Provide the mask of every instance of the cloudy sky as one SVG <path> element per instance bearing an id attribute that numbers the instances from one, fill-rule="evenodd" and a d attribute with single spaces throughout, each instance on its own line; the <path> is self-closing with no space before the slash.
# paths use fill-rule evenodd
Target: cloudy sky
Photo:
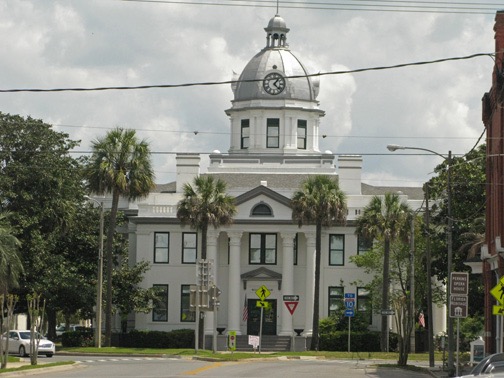
<path id="1" fill-rule="evenodd" d="M 231 80 L 233 72 L 240 73 L 246 64 L 266 43 L 264 28 L 277 11 L 275 1 L 256 2 L 235 0 L 137 1 L 107 0 L 0 0 L 0 90 L 27 88 L 84 88 L 217 82 Z M 321 123 L 321 150 L 341 154 L 364 154 L 363 180 L 372 185 L 419 185 L 430 177 L 434 167 L 441 159 L 433 155 L 403 155 L 387 152 L 386 145 L 391 143 L 426 148 L 442 153 L 464 154 L 475 146 L 484 129 L 481 119 L 481 97 L 490 88 L 493 60 L 488 55 L 475 58 L 402 68 L 321 76 L 320 107 L 327 112 Z M 466 56 L 494 51 L 493 24 L 496 10 L 504 6 L 483 6 L 476 2 L 441 2 L 434 8 L 425 8 L 435 2 L 339 0 L 325 3 L 302 0 L 280 2 L 279 12 L 290 29 L 287 39 L 291 49 L 312 73 L 343 71 Z M 78 151 L 90 151 L 90 141 L 117 126 L 136 129 L 140 137 L 148 140 L 154 152 L 155 171 L 158 184 L 172 181 L 175 176 L 174 152 L 210 152 L 217 149 L 225 153 L 229 147 L 229 121 L 223 110 L 231 107 L 232 93 L 230 84 L 176 88 L 74 92 L 0 92 L 0 111 L 40 119 L 81 142 Z"/>

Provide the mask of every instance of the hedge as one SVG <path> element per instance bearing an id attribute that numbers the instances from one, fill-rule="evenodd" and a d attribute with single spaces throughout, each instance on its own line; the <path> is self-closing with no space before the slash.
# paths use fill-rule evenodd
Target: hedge
<path id="1" fill-rule="evenodd" d="M 350 339 L 350 350 L 356 352 L 376 352 L 380 351 L 380 332 L 352 332 Z M 320 335 L 319 344 L 319 349 L 325 351 L 348 351 L 348 332 L 337 331 L 339 332 L 334 332 Z M 397 335 L 390 333 L 390 350 L 397 350 Z"/>
<path id="2" fill-rule="evenodd" d="M 194 340 L 194 330 L 188 329 L 179 329 L 168 332 L 160 331 L 147 331 L 133 330 L 128 333 L 122 334 L 115 334 L 113 338 L 113 345 L 121 347 L 150 348 L 194 348 L 195 343 Z"/>

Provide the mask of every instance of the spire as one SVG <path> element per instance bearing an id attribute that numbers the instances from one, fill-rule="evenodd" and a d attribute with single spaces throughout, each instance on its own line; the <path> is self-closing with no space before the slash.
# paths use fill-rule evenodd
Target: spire
<path id="1" fill-rule="evenodd" d="M 267 33 L 267 48 L 284 47 L 284 48 L 288 46 L 286 42 L 286 35 L 289 31 L 283 18 L 278 15 L 278 12 L 269 22 L 268 26 L 264 29 Z"/>

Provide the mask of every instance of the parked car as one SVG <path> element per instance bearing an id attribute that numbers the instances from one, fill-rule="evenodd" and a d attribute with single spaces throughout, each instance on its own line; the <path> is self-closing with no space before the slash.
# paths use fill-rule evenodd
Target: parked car
<path id="1" fill-rule="evenodd" d="M 61 325 L 56 327 L 56 336 L 58 336 L 58 337 L 62 335 L 66 330 L 66 329 L 65 325 Z"/>
<path id="2" fill-rule="evenodd" d="M 28 356 L 30 349 L 30 336 L 31 332 L 28 330 L 10 330 L 8 336 L 8 347 L 9 353 L 17 353 L 21 356 Z M 38 354 L 44 354 L 48 357 L 52 357 L 55 353 L 55 344 L 41 335 L 39 335 L 40 339 L 38 347 Z M 8 334 L 4 333 L 2 336 L 2 340 L 6 340 Z"/>

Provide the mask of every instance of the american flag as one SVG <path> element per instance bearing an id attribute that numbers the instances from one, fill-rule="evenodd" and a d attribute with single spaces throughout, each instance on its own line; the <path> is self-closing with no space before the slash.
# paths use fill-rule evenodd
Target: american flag
<path id="1" fill-rule="evenodd" d="M 420 312 L 419 316 L 418 321 L 420 325 L 421 326 L 425 328 L 425 318 L 423 312 Z"/>
<path id="2" fill-rule="evenodd" d="M 247 321 L 248 319 L 248 311 L 247 300 L 247 296 L 245 296 L 243 308 L 242 317 L 243 321 Z"/>

